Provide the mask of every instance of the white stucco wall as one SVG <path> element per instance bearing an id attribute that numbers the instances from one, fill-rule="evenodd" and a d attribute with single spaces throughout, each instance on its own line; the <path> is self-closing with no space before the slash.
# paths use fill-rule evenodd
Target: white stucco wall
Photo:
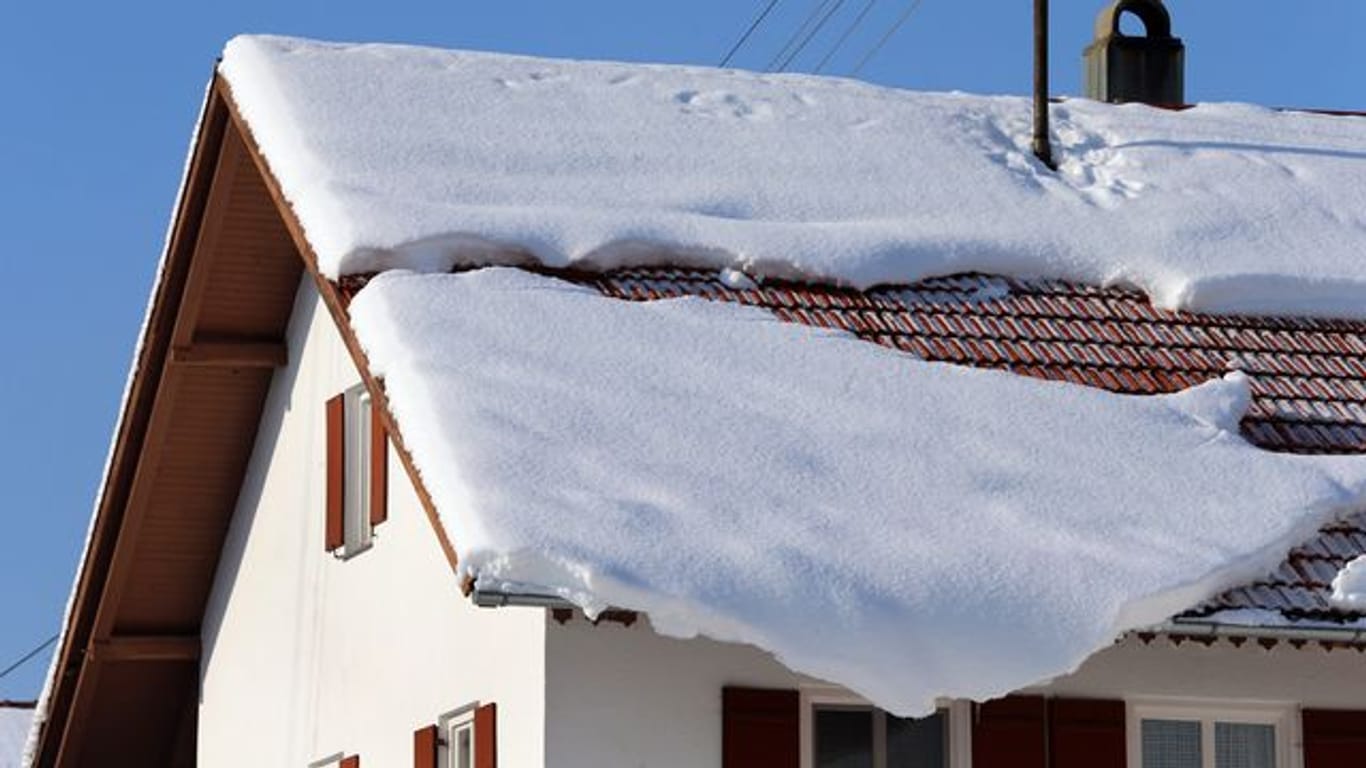
<path id="1" fill-rule="evenodd" d="M 721 751 L 721 688 L 727 685 L 799 689 L 808 703 L 815 699 L 834 702 L 858 700 L 840 689 L 787 671 L 768 654 L 753 648 L 698 639 L 683 641 L 655 636 L 644 619 L 631 628 L 605 623 L 595 627 L 578 616 L 563 627 L 552 622 L 547 626 L 546 765 L 561 768 L 620 766 L 658 768 L 719 768 Z M 1055 696 L 1116 699 L 1148 703 L 1156 701 L 1215 706 L 1230 703 L 1264 704 L 1330 708 L 1366 709 L 1366 656 L 1350 651 L 1298 650 L 1284 643 L 1269 651 L 1251 642 L 1238 649 L 1223 640 L 1211 648 L 1188 642 L 1178 647 L 1162 639 L 1148 646 L 1137 640 L 1127 640 L 1092 657 L 1078 672 L 1027 692 Z M 955 768 L 967 768 L 970 748 L 970 707 L 953 705 L 951 735 Z"/>
<path id="2" fill-rule="evenodd" d="M 276 373 L 251 463 L 205 616 L 198 754 L 200 766 L 302 766 L 333 753 L 360 754 L 366 767 L 411 765 L 413 730 L 436 721 L 439 715 L 475 700 L 497 702 L 501 766 L 543 765 L 544 612 L 477 610 L 464 598 L 397 457 L 391 451 L 389 520 L 377 528 L 374 547 L 344 562 L 323 551 L 326 399 L 360 381 L 334 326 L 306 278 L 297 297 L 289 334 L 290 366 Z"/>
<path id="3" fill-rule="evenodd" d="M 595 626 L 578 615 L 562 626 L 552 620 L 547 628 L 546 735 L 546 766 L 556 768 L 719 768 L 721 759 L 721 690 L 726 684 L 765 688 L 795 688 L 809 680 L 795 675 L 764 652 L 749 646 L 720 643 L 704 639 L 678 640 L 655 635 L 643 617 L 631 627 L 605 622 Z"/>
<path id="4" fill-rule="evenodd" d="M 1210 646 L 1188 641 L 1177 646 L 1160 637 L 1148 644 L 1132 637 L 1091 657 L 1074 673 L 1034 690 L 1050 695 L 1090 698 L 1196 699 L 1296 704 L 1307 708 L 1366 709 L 1366 655 L 1350 650 L 1325 651 L 1312 643 L 1299 650 L 1284 641 L 1268 650 L 1250 640 L 1238 648 L 1224 639 Z"/>

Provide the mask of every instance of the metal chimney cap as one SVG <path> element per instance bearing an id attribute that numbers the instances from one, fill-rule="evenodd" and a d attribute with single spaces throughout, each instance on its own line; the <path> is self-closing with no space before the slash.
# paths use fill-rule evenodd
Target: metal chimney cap
<path id="1" fill-rule="evenodd" d="M 1120 30 L 1119 22 L 1122 15 L 1127 12 L 1138 16 L 1146 28 L 1147 37 L 1157 39 L 1171 37 L 1171 16 L 1161 0 L 1117 0 L 1098 14 L 1095 25 L 1095 39 L 1099 40 L 1109 37 L 1126 37 Z"/>

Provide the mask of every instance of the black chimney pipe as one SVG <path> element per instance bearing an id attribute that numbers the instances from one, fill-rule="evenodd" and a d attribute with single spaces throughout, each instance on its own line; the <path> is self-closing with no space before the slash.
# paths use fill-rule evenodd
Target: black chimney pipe
<path id="1" fill-rule="evenodd" d="M 1033 117 L 1033 151 L 1038 160 L 1051 170 L 1057 170 L 1057 166 L 1053 158 L 1050 137 L 1049 114 L 1048 49 L 1049 44 L 1048 27 L 1048 0 L 1034 0 L 1034 94 Z"/>

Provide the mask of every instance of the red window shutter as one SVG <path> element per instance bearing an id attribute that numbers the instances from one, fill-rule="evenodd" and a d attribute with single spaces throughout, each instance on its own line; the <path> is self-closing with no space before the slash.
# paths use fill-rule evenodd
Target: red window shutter
<path id="1" fill-rule="evenodd" d="M 1046 768 L 1046 702 L 1043 697 L 1021 696 L 1011 696 L 988 702 L 975 706 L 972 739 L 972 759 L 974 768 Z"/>
<path id="2" fill-rule="evenodd" d="M 360 760 L 359 756 L 353 755 L 342 759 L 339 764 L 339 768 L 360 768 Z"/>
<path id="3" fill-rule="evenodd" d="M 723 689 L 722 704 L 723 768 L 799 768 L 800 738 L 799 732 L 800 700 L 798 692 L 793 690 L 774 690 L 728 687 Z"/>
<path id="4" fill-rule="evenodd" d="M 387 434 L 380 413 L 379 404 L 372 400 L 371 407 L 370 474 L 370 484 L 369 516 L 371 525 L 377 525 L 387 520 L 388 463 L 388 443 Z"/>
<path id="5" fill-rule="evenodd" d="M 1366 711 L 1332 710 L 1317 710 L 1307 709 L 1302 712 L 1304 768 L 1360 768 L 1366 761 Z"/>
<path id="6" fill-rule="evenodd" d="M 1122 700 L 1056 699 L 1049 700 L 1048 728 L 1049 738 L 1049 761 L 1052 768 L 1127 768 L 1126 706 Z"/>
<path id="7" fill-rule="evenodd" d="M 414 733 L 414 768 L 438 768 L 438 728 L 435 724 L 418 729 Z"/>
<path id="8" fill-rule="evenodd" d="M 344 545 L 345 472 L 345 396 L 340 394 L 326 401 L 326 498 L 325 549 L 332 552 Z"/>
<path id="9" fill-rule="evenodd" d="M 474 715 L 475 752 L 474 759 L 474 768 L 497 768 L 497 750 L 496 703 L 490 703 L 477 708 Z"/>

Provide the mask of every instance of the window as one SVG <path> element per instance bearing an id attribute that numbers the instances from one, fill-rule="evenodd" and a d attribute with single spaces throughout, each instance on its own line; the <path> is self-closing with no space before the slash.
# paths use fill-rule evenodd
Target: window
<path id="1" fill-rule="evenodd" d="M 951 726 L 967 727 L 971 720 L 952 716 L 952 708 L 944 708 L 927 717 L 915 719 L 897 717 L 848 694 L 832 689 L 827 691 L 803 690 L 804 768 L 954 768 L 951 745 L 959 738 L 970 738 L 970 730 L 958 735 Z"/>
<path id="2" fill-rule="evenodd" d="M 1290 768 L 1290 746 L 1294 741 L 1291 732 L 1294 720 L 1292 707 L 1277 705 L 1160 703 L 1132 705 L 1129 721 L 1130 764 L 1139 768 Z"/>
<path id="3" fill-rule="evenodd" d="M 497 768 L 497 705 L 491 702 L 483 704 L 473 703 L 442 715 L 435 723 L 418 728 L 414 733 L 414 767 L 419 768 L 473 768 L 477 765 L 483 768 Z"/>
<path id="4" fill-rule="evenodd" d="M 368 390 L 362 385 L 357 385 L 329 400 L 327 406 L 327 492 L 326 549 L 342 559 L 350 558 L 369 548 L 373 541 L 374 527 L 387 518 L 387 436 L 377 410 L 372 404 Z"/>
<path id="5" fill-rule="evenodd" d="M 476 705 L 471 704 L 441 716 L 437 724 L 442 737 L 439 759 L 440 768 L 473 768 L 475 751 L 475 719 Z"/>
<path id="6" fill-rule="evenodd" d="M 363 385 L 358 385 L 345 392 L 345 480 L 342 557 L 350 557 L 371 547 L 373 530 L 369 518 L 372 408 L 370 395 Z"/>
<path id="7" fill-rule="evenodd" d="M 818 706 L 813 713 L 814 753 L 813 768 L 947 768 L 947 718 L 942 711 L 923 719 L 902 719 L 875 708 L 832 707 Z"/>

